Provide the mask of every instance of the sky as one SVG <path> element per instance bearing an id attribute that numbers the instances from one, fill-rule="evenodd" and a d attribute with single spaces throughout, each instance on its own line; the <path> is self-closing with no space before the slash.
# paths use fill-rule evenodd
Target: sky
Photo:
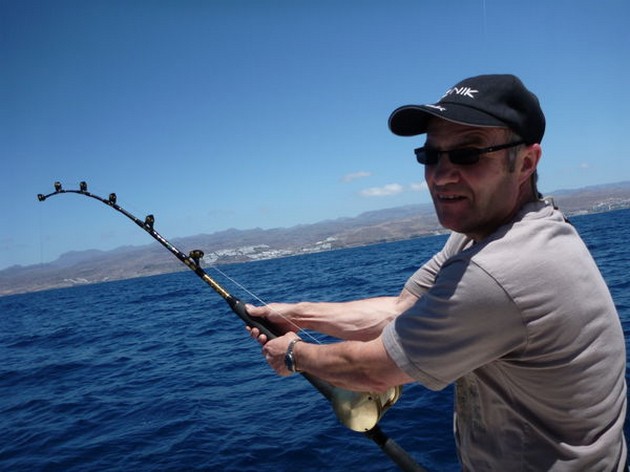
<path id="1" fill-rule="evenodd" d="M 105 197 L 115 191 L 120 205 L 141 218 L 154 213 L 156 229 L 169 239 L 224 230 L 285 227 L 356 215 L 362 212 L 431 201 L 412 150 L 424 144 L 424 137 L 400 138 L 388 131 L 387 118 L 398 105 L 435 103 L 445 90 L 466 77 L 488 73 L 514 73 L 539 97 L 547 119 L 538 183 L 543 192 L 630 180 L 629 99 L 630 55 L 629 0 L 399 0 L 390 2 L 369 0 L 89 0 L 0 0 L 0 160 L 3 178 L 0 187 L 0 268 L 49 262 L 70 251 L 113 248 L 152 243 L 148 235 L 97 201 L 68 193 L 39 203 L 36 194 L 52 192 L 55 180 L 71 190 L 86 180 L 90 191 Z"/>

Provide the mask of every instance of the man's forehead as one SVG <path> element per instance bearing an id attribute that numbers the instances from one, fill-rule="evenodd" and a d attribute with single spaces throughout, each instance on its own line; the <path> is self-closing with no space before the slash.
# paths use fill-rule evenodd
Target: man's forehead
<path id="1" fill-rule="evenodd" d="M 427 141 L 456 139 L 461 140 L 465 139 L 473 141 L 491 139 L 497 137 L 503 137 L 511 131 L 506 127 L 482 127 L 465 125 L 441 119 L 432 119 L 429 124 L 427 131 Z"/>

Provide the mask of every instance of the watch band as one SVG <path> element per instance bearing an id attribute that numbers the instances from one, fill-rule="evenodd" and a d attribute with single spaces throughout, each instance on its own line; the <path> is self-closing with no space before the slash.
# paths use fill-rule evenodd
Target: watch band
<path id="1" fill-rule="evenodd" d="M 285 365 L 289 371 L 294 373 L 297 372 L 301 372 L 298 368 L 293 350 L 296 343 L 304 340 L 298 337 L 296 337 L 290 341 L 285 354 Z"/>

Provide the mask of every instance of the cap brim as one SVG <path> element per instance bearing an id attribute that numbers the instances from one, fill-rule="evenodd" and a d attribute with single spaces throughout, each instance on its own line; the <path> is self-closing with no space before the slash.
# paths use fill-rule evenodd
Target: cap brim
<path id="1" fill-rule="evenodd" d="M 401 136 L 413 136 L 426 133 L 431 118 L 435 117 L 459 124 L 470 126 L 483 127 L 508 127 L 507 124 L 488 114 L 471 107 L 450 103 L 441 103 L 434 105 L 408 105 L 400 107 L 393 112 L 390 117 L 388 123 L 390 130 L 395 134 Z"/>

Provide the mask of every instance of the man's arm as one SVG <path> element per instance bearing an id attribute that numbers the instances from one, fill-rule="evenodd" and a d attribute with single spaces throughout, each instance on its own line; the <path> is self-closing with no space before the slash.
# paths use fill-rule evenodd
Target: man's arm
<path id="1" fill-rule="evenodd" d="M 293 350 L 295 365 L 299 371 L 306 372 L 339 387 L 355 391 L 370 391 L 383 392 L 389 388 L 416 381 L 399 369 L 388 354 L 383 344 L 381 337 L 368 341 L 349 341 L 324 345 L 301 342 L 294 343 Z M 263 353 L 270 366 L 280 375 L 286 376 L 291 374 L 285 364 L 285 355 L 290 341 L 297 337 L 294 333 L 288 333 L 281 337 L 265 342 L 263 348 Z"/>
<path id="2" fill-rule="evenodd" d="M 303 302 L 292 304 L 276 303 L 264 306 L 256 307 L 248 305 L 248 313 L 255 317 L 262 317 L 285 332 L 303 329 L 309 329 L 341 339 L 365 341 L 377 338 L 387 324 L 414 304 L 419 299 L 404 288 L 400 295 L 395 297 L 382 297 L 335 303 L 323 302 Z M 257 337 L 257 332 L 252 332 L 253 337 Z"/>

